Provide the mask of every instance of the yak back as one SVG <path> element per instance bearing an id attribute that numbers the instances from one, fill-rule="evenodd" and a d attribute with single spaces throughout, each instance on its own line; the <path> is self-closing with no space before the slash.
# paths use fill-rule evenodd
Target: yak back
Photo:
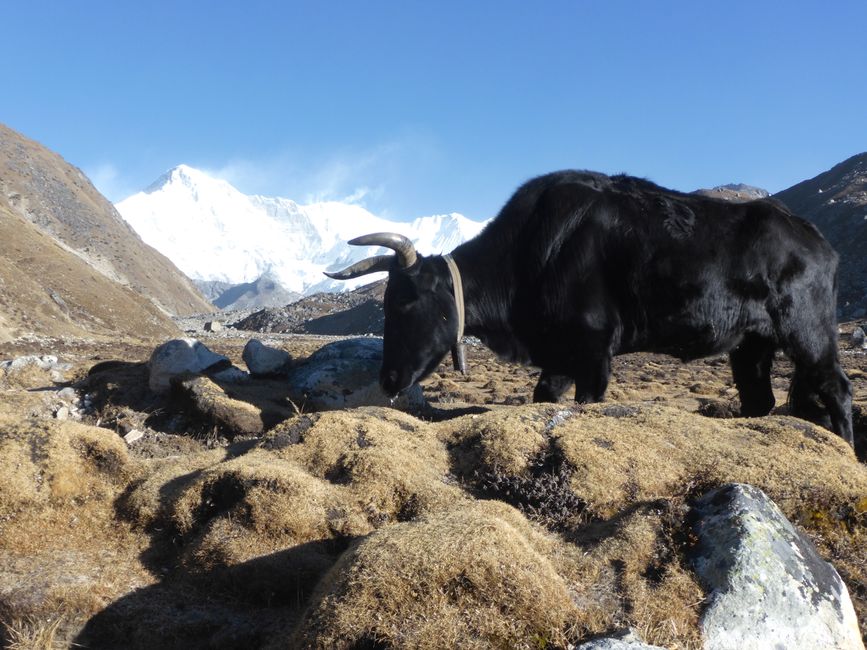
<path id="1" fill-rule="evenodd" d="M 561 171 L 532 179 L 519 188 L 497 216 L 478 237 L 455 250 L 496 301 L 512 332 L 532 349 L 539 341 L 564 339 L 577 330 L 616 329 L 613 353 L 635 350 L 663 351 L 688 359 L 728 349 L 747 331 L 774 338 L 774 323 L 784 310 L 793 308 L 792 291 L 808 291 L 820 296 L 820 317 L 834 319 L 837 256 L 812 224 L 792 214 L 779 202 L 767 199 L 739 203 L 666 189 L 646 180 L 625 175 L 610 176 L 588 171 Z"/>

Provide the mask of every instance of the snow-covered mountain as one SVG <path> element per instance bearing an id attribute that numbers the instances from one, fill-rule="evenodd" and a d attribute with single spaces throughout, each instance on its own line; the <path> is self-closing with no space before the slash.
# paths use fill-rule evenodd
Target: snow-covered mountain
<path id="1" fill-rule="evenodd" d="M 237 284 L 253 281 L 267 273 L 289 290 L 307 295 L 321 291 L 344 291 L 382 277 L 373 275 L 346 282 L 335 281 L 325 277 L 322 271 L 338 269 L 370 255 L 388 251 L 347 246 L 346 240 L 369 232 L 394 231 L 408 236 L 422 254 L 445 253 L 479 233 L 485 224 L 471 220 L 457 213 L 423 217 L 408 223 L 393 222 L 376 216 L 359 206 L 334 202 L 301 205 L 287 198 L 245 195 L 228 183 L 189 166 L 181 165 L 167 172 L 148 188 L 118 203 L 117 210 L 146 242 L 165 255 L 187 275 L 196 280 L 218 281 Z"/>

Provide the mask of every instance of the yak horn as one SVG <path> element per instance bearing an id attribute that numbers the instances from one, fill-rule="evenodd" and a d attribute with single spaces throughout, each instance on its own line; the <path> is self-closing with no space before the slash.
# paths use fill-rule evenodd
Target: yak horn
<path id="1" fill-rule="evenodd" d="M 348 242 L 351 245 L 364 246 L 380 246 L 392 249 L 396 252 L 400 266 L 403 268 L 409 268 L 417 261 L 417 254 L 413 243 L 406 237 L 397 233 L 381 232 L 366 235 L 353 239 Z"/>
<path id="2" fill-rule="evenodd" d="M 391 265 L 393 259 L 393 255 L 381 255 L 362 260 L 340 271 L 332 272 L 324 272 L 325 275 L 333 279 L 340 280 L 346 280 L 381 271 L 388 271 Z"/>

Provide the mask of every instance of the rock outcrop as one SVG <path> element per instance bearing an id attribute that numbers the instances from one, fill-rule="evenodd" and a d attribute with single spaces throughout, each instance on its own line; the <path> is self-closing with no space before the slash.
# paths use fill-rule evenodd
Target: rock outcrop
<path id="1" fill-rule="evenodd" d="M 784 648 L 830 648 L 864 650 L 857 619 L 847 589 L 836 570 L 819 556 L 810 540 L 789 522 L 779 509 L 760 489 L 747 485 L 726 485 L 712 491 L 698 500 L 694 510 L 696 520 L 693 527 L 699 541 L 693 563 L 697 574 L 708 592 L 708 603 L 701 620 L 704 648 L 710 650 Z"/>
<path id="2" fill-rule="evenodd" d="M 421 409 L 425 404 L 421 387 L 416 383 L 393 400 L 385 394 L 379 385 L 379 373 L 382 362 L 382 339 L 359 338 L 339 341 L 324 346 L 306 361 L 291 371 L 288 380 L 298 404 L 305 410 L 321 411 L 356 407 L 366 405 L 393 406 L 402 410 Z"/>
<path id="3" fill-rule="evenodd" d="M 164 392 L 170 389 L 172 378 L 190 374 L 207 374 L 218 378 L 222 372 L 224 378 L 238 379 L 242 376 L 232 372 L 232 365 L 230 360 L 224 356 L 214 353 L 198 340 L 187 338 L 169 340 L 157 347 L 152 354 L 148 363 L 149 371 L 149 388 L 155 392 Z"/>

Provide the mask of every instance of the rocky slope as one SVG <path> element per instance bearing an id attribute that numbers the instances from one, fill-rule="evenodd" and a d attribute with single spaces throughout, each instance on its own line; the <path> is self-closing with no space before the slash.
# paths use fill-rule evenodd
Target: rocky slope
<path id="1" fill-rule="evenodd" d="M 235 284 L 217 281 L 195 280 L 195 284 L 214 305 L 224 311 L 247 310 L 282 307 L 301 298 L 301 294 L 287 290 L 274 278 L 266 274 L 250 282 Z"/>
<path id="2" fill-rule="evenodd" d="M 63 248 L 79 258 L 104 277 L 128 287 L 166 312 L 179 315 L 204 312 L 213 308 L 193 285 L 166 257 L 147 245 L 120 216 L 109 201 L 102 197 L 81 171 L 41 145 L 0 124 L 0 205 L 9 212 L 22 218 L 53 239 Z M 4 245 L 2 254 L 10 250 Z"/>
<path id="3" fill-rule="evenodd" d="M 284 306 L 259 310 L 232 323 L 235 329 L 268 333 L 300 333 L 330 335 L 382 334 L 384 326 L 383 299 L 386 281 L 382 280 L 345 293 L 318 293 Z"/>
<path id="4" fill-rule="evenodd" d="M 733 183 L 714 187 L 710 189 L 698 189 L 694 193 L 723 199 L 737 202 L 754 200 L 768 197 L 769 193 L 763 189 L 741 183 Z"/>
<path id="5" fill-rule="evenodd" d="M 797 214 L 809 219 L 816 224 L 840 255 L 840 282 L 838 306 L 843 320 L 867 317 L 867 220 L 867 152 L 852 157 L 811 179 L 802 182 L 774 195 Z"/>
<path id="6" fill-rule="evenodd" d="M 153 339 L 172 335 L 178 331 L 171 319 L 153 303 L 131 289 L 103 275 L 81 257 L 0 201 L 0 334 L 0 340 L 52 338 L 123 338 L 132 340 Z"/>

